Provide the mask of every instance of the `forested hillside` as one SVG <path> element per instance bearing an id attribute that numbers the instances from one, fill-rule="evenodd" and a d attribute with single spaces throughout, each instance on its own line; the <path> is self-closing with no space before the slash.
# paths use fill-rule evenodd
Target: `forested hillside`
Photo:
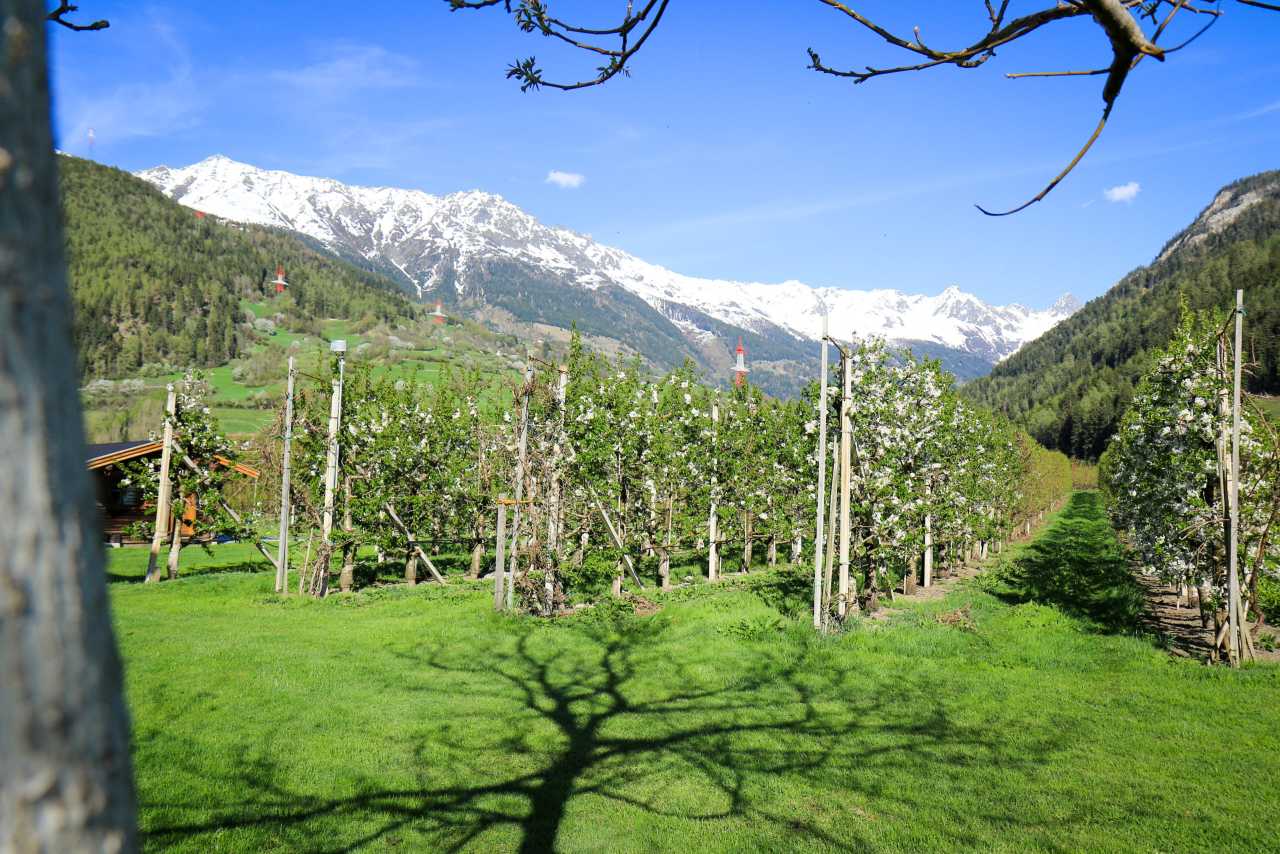
<path id="1" fill-rule="evenodd" d="M 1227 309 L 1234 301 L 1234 289 L 1246 289 L 1246 349 L 1255 364 L 1249 372 L 1248 385 L 1253 392 L 1280 392 L 1280 170 L 1248 177 L 1225 187 L 1192 225 L 1168 242 L 1151 265 L 1134 270 L 1103 295 L 996 367 L 990 375 L 963 387 L 969 397 L 1005 413 L 1043 444 L 1081 458 L 1096 459 L 1104 450 L 1131 398 L 1136 383 L 1153 350 L 1168 343 L 1176 327 L 1182 300 L 1192 309 Z"/>
<path id="2" fill-rule="evenodd" d="M 254 336 L 252 317 L 241 305 L 241 299 L 260 300 L 269 293 L 277 264 L 285 265 L 289 287 L 287 297 L 272 303 L 286 325 L 304 331 L 321 318 L 338 317 L 350 320 L 355 327 L 411 316 L 416 309 L 391 281 L 311 249 L 289 233 L 198 216 L 131 174 L 78 158 L 59 157 L 66 224 L 69 274 L 76 312 L 75 330 L 81 375 L 85 378 L 131 374 L 148 365 L 213 366 L 225 363 L 245 349 Z"/>

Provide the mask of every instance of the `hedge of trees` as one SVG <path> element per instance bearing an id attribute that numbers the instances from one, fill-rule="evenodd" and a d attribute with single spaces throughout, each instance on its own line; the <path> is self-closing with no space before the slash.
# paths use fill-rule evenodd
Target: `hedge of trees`
<path id="1" fill-rule="evenodd" d="M 1272 530 L 1280 514 L 1280 442 L 1273 422 L 1245 397 L 1240 415 L 1238 458 L 1232 453 L 1233 403 L 1232 349 L 1221 314 L 1193 311 L 1186 307 L 1172 340 L 1142 379 L 1115 439 L 1101 459 L 1100 480 L 1116 525 L 1126 532 L 1144 571 L 1180 588 L 1182 601 L 1189 605 L 1193 595 L 1204 625 L 1214 627 L 1214 652 L 1234 661 L 1250 657 L 1252 650 L 1251 617 L 1260 621 L 1266 592 L 1280 577 L 1280 545 Z M 1234 485 L 1238 494 L 1238 606 L 1232 615 L 1231 500 Z"/>
<path id="2" fill-rule="evenodd" d="M 919 361 L 871 342 L 855 345 L 825 393 L 813 382 L 802 399 L 772 400 L 750 385 L 725 390 L 702 383 L 692 362 L 656 377 L 637 361 L 611 360 L 586 350 L 575 334 L 563 366 L 533 359 L 522 381 L 498 402 L 479 372 L 455 372 L 428 386 L 332 360 L 298 373 L 290 444 L 293 541 L 308 544 L 292 561 L 298 590 L 325 596 L 336 567 L 338 589 L 352 590 L 359 549 L 373 547 L 382 562 L 402 563 L 404 581 L 447 580 L 437 563 L 440 552 L 469 553 L 468 578 L 491 573 L 499 507 L 506 518 L 496 604 L 547 616 L 603 594 L 651 584 L 667 589 L 692 575 L 710 578 L 783 562 L 815 567 L 816 623 L 829 627 L 859 608 L 874 609 L 885 590 L 931 580 L 924 555 L 942 572 L 1021 532 L 1072 489 L 1072 468 L 1064 455 L 1046 450 L 1004 420 L 965 403 L 936 361 Z M 198 377 L 182 384 L 175 424 L 176 507 L 198 495 L 202 532 L 256 538 L 267 520 L 230 512 L 219 492 L 240 452 L 213 431 Z M 135 476 L 146 494 L 158 494 L 155 462 L 138 466 Z M 814 562 L 818 504 L 822 504 L 826 562 Z M 825 420 L 831 454 L 819 461 L 820 424 Z M 819 462 L 832 472 L 820 497 L 817 488 Z M 848 460 L 848 500 L 841 489 L 840 460 Z"/>
<path id="3" fill-rule="evenodd" d="M 342 554 L 339 588 L 351 588 L 356 548 L 372 544 L 385 559 L 403 561 L 406 581 L 441 576 L 431 558 L 437 549 L 470 551 L 469 576 L 488 574 L 499 500 L 506 499 L 505 554 L 513 583 L 503 598 L 524 611 L 549 615 L 611 588 L 616 595 L 628 584 L 679 584 L 677 565 L 695 562 L 711 578 L 761 565 L 812 560 L 815 531 L 819 390 L 816 382 L 800 400 L 774 400 L 749 385 L 727 390 L 701 383 L 692 363 L 655 377 L 636 362 L 612 361 L 586 350 L 575 335 L 564 366 L 532 362 L 529 371 L 497 412 L 481 403 L 486 392 L 477 374 L 457 373 L 433 385 L 376 377 L 356 366 L 342 380 L 333 533 L 311 550 L 302 588 L 325 591 L 330 565 Z M 878 344 L 861 344 L 852 353 L 850 520 L 850 571 L 858 576 L 843 602 L 846 607 L 874 606 L 878 594 L 916 574 L 923 548 L 927 515 L 939 567 L 950 566 L 1028 526 L 1071 489 L 1071 467 L 1063 455 L 1045 450 L 1003 420 L 963 403 L 940 365 L 891 353 Z M 322 376 L 300 386 L 294 424 L 294 520 L 315 530 L 323 525 L 333 376 Z M 830 447 L 840 445 L 838 383 L 825 394 Z M 826 596 L 824 610 L 838 611 L 838 593 Z"/>

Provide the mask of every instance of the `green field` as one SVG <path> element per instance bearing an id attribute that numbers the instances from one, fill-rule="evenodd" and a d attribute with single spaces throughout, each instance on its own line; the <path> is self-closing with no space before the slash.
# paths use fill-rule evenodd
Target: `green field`
<path id="1" fill-rule="evenodd" d="M 454 578 L 448 586 L 378 586 L 319 602 L 271 595 L 271 578 L 240 544 L 184 554 L 185 579 L 153 586 L 134 584 L 140 551 L 112 551 L 112 603 L 127 670 L 141 816 L 147 848 L 194 851 L 610 851 L 938 851 L 1280 851 L 1280 670 L 1259 665 L 1234 672 L 1172 657 L 1141 629 L 1141 604 L 1095 494 L 1080 492 L 1032 545 L 1006 550 L 991 571 L 935 602 L 910 606 L 887 621 L 856 622 L 838 636 L 818 638 L 808 626 L 809 571 L 784 569 L 648 596 L 659 608 L 645 617 L 608 604 L 554 623 L 492 614 L 487 586 Z"/>
<path id="2" fill-rule="evenodd" d="M 442 327 L 421 323 L 410 331 L 398 330 L 404 344 L 394 351 L 361 351 L 361 344 L 376 342 L 367 335 L 352 334 L 350 322 L 330 319 L 320 325 L 324 338 L 279 328 L 252 344 L 238 361 L 201 370 L 209 386 L 208 402 L 222 430 L 232 438 L 245 440 L 275 420 L 277 403 L 283 399 L 285 362 L 289 354 L 296 356 L 299 370 L 306 374 L 326 356 L 329 339 L 345 337 L 348 343 L 348 365 L 365 364 L 377 378 L 413 380 L 426 385 L 436 385 L 448 371 L 480 370 L 485 381 L 480 399 L 483 407 L 495 409 L 510 405 L 511 388 L 519 376 L 509 363 L 493 355 L 502 346 L 495 335 L 477 324 L 463 323 Z M 185 371 L 143 378 L 143 390 L 118 399 L 86 403 L 86 432 L 91 443 L 143 438 L 160 429 L 163 417 L 164 385 L 184 379 Z M 235 369 L 256 356 L 279 360 L 279 372 L 264 386 L 235 379 Z M 260 317 L 270 317 L 275 311 L 270 302 L 241 301 L 241 307 Z M 506 342 L 508 353 L 514 345 Z"/>

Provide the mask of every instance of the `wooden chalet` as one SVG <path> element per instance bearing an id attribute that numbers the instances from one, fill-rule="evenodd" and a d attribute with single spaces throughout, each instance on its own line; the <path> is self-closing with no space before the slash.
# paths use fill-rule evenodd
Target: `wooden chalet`
<path id="1" fill-rule="evenodd" d="M 101 515 L 104 538 L 115 545 L 144 542 L 129 533 L 129 529 L 138 522 L 153 522 L 155 513 L 154 503 L 143 503 L 140 490 L 136 485 L 123 485 L 124 473 L 118 464 L 154 456 L 158 458 L 162 451 L 162 441 L 136 440 L 123 442 L 89 445 L 87 466 L 94 479 L 97 504 Z M 196 516 L 195 496 L 189 496 L 183 514 L 182 536 L 189 537 L 193 534 L 192 524 Z M 255 479 L 259 477 L 259 470 L 236 462 L 232 467 L 236 472 Z"/>

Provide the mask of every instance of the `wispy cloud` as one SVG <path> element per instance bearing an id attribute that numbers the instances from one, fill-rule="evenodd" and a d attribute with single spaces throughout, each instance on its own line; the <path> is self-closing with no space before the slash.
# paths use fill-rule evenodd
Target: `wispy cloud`
<path id="1" fill-rule="evenodd" d="M 328 54 L 309 64 L 294 68 L 273 70 L 268 76 L 268 80 L 298 91 L 311 98 L 334 99 L 359 91 L 413 87 L 421 84 L 421 70 L 418 61 L 410 57 L 395 53 L 377 45 L 354 43 L 340 43 L 326 48 Z"/>
<path id="2" fill-rule="evenodd" d="M 551 170 L 544 181 L 564 189 L 575 189 L 581 187 L 586 180 L 584 175 L 577 173 L 568 172 L 557 170 Z"/>
<path id="3" fill-rule="evenodd" d="M 1131 203 L 1139 195 L 1141 188 L 1140 184 L 1135 181 L 1131 181 L 1124 184 L 1105 189 L 1103 195 L 1106 200 L 1113 203 Z"/>
<path id="4" fill-rule="evenodd" d="M 113 144 L 141 137 L 163 136 L 195 126 L 207 101 L 205 93 L 195 79 L 190 51 L 167 21 L 153 15 L 146 25 L 151 37 L 151 43 L 162 48 L 155 60 L 165 70 L 146 83 L 132 83 L 119 86 L 105 94 L 97 93 L 90 97 L 73 93 L 66 112 L 70 119 L 65 125 L 69 130 L 64 145 L 73 150 L 85 141 L 91 128 L 99 140 Z"/>
<path id="5" fill-rule="evenodd" d="M 1280 99 L 1253 110 L 1240 114 L 1234 118 L 1238 120 L 1249 120 L 1280 111 Z"/>

